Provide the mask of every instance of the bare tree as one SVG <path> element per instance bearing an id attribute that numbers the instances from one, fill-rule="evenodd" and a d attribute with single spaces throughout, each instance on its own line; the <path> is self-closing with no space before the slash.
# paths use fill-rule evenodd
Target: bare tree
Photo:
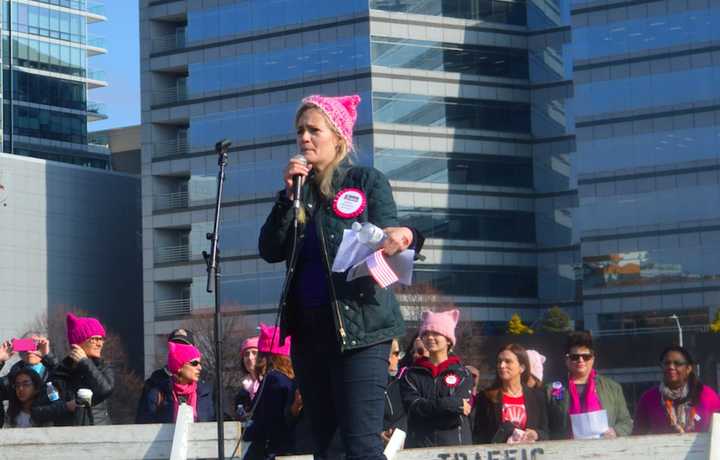
<path id="1" fill-rule="evenodd" d="M 128 358 L 122 338 L 111 330 L 106 328 L 107 333 L 103 351 L 103 359 L 112 365 L 115 377 L 115 386 L 109 402 L 109 407 L 111 418 L 114 424 L 129 424 L 134 423 L 136 409 L 143 385 L 143 379 L 128 365 Z M 91 316 L 87 312 L 67 306 L 61 306 L 49 316 L 45 314 L 38 316 L 27 328 L 28 332 L 38 332 L 47 336 L 51 344 L 51 351 L 61 360 L 69 353 L 66 331 L 66 316 L 68 312 L 80 316 Z"/>

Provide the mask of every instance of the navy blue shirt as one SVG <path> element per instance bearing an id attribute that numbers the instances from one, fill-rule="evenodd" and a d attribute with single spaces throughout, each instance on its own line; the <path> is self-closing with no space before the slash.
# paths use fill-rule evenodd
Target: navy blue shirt
<path id="1" fill-rule="evenodd" d="M 299 255 L 293 280 L 291 292 L 291 298 L 295 299 L 301 308 L 316 308 L 329 305 L 330 301 L 328 281 L 324 264 L 322 251 L 314 222 L 309 221 L 305 228 L 303 245 Z"/>

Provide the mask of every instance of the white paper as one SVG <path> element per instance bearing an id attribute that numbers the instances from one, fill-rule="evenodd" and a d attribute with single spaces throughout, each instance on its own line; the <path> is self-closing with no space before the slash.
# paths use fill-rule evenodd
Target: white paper
<path id="1" fill-rule="evenodd" d="M 609 430 L 607 412 L 603 410 L 579 414 L 571 414 L 570 417 L 573 434 L 574 439 L 594 439 L 601 438 L 603 434 Z"/>
<path id="2" fill-rule="evenodd" d="M 355 265 L 363 261 L 375 251 L 372 248 L 359 242 L 356 237 L 356 232 L 350 229 L 344 229 L 343 238 L 333 263 L 332 270 L 334 272 L 343 273 Z"/>
<path id="3" fill-rule="evenodd" d="M 397 452 L 403 448 L 406 437 L 406 433 L 402 429 L 395 428 L 391 437 L 384 451 L 384 454 L 387 460 L 392 460 L 396 457 Z"/>
<path id="4" fill-rule="evenodd" d="M 351 281 L 354 279 L 365 276 L 370 276 L 367 266 L 366 261 L 376 250 L 358 241 L 356 237 L 356 232 L 350 229 L 346 229 L 343 234 L 343 238 L 333 263 L 332 272 L 342 273 L 348 271 L 347 281 Z M 412 285 L 412 275 L 415 252 L 414 250 L 406 250 L 387 258 L 388 264 L 398 277 L 401 284 L 408 285 Z"/>

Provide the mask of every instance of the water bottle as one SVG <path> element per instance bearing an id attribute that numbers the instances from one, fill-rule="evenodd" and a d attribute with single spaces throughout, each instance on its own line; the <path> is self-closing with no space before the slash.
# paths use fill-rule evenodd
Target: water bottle
<path id="1" fill-rule="evenodd" d="M 364 223 L 354 222 L 352 225 L 352 230 L 356 233 L 356 237 L 359 242 L 373 248 L 377 248 L 380 246 L 387 236 L 382 229 L 369 222 Z"/>
<path id="2" fill-rule="evenodd" d="M 59 395 L 52 382 L 47 382 L 46 387 L 48 399 L 52 402 L 59 400 Z"/>

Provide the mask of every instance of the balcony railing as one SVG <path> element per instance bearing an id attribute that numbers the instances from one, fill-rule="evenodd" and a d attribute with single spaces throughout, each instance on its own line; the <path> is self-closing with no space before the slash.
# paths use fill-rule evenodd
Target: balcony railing
<path id="1" fill-rule="evenodd" d="M 104 70 L 98 69 L 88 69 L 87 72 L 87 79 L 102 81 L 106 81 L 106 73 Z"/>
<path id="2" fill-rule="evenodd" d="M 155 195 L 155 204 L 154 208 L 157 210 L 161 210 L 178 209 L 187 208 L 189 204 L 189 200 L 188 191 L 178 192 Z"/>
<path id="3" fill-rule="evenodd" d="M 169 246 L 156 248 L 155 261 L 157 263 L 187 262 L 190 257 L 190 251 L 188 245 Z"/>
<path id="4" fill-rule="evenodd" d="M 154 143 L 152 158 L 157 159 L 177 155 L 183 155 L 188 153 L 188 145 L 187 140 L 183 139 L 178 140 L 172 139 L 174 140 L 162 141 Z"/>
<path id="5" fill-rule="evenodd" d="M 105 37 L 93 35 L 89 35 L 87 39 L 87 45 L 91 47 L 105 49 L 105 44 L 106 42 Z"/>
<path id="6" fill-rule="evenodd" d="M 155 317 L 157 318 L 181 315 L 186 315 L 191 313 L 192 308 L 190 299 L 175 299 L 173 300 L 166 300 L 156 301 L 155 306 Z"/>
<path id="7" fill-rule="evenodd" d="M 159 105 L 173 103 L 184 101 L 187 99 L 187 88 L 183 83 L 160 90 L 154 91 L 153 94 L 153 105 Z"/>
<path id="8" fill-rule="evenodd" d="M 87 5 L 87 11 L 90 13 L 101 16 L 105 16 L 105 2 L 97 0 L 88 0 Z"/>
<path id="9" fill-rule="evenodd" d="M 152 45 L 151 49 L 153 53 L 165 52 L 185 48 L 186 40 L 185 27 L 177 28 L 176 32 L 168 35 L 155 38 L 152 41 Z"/>

